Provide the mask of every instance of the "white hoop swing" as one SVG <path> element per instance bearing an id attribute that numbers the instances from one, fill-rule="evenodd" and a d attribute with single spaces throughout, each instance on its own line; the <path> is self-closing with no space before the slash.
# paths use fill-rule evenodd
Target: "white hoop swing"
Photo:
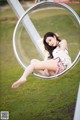
<path id="1" fill-rule="evenodd" d="M 23 62 L 18 54 L 16 43 L 17 37 L 17 33 L 20 23 L 22 23 L 28 33 L 31 38 L 31 39 L 35 45 L 37 49 L 40 53 L 42 56 L 43 58 L 44 56 L 43 50 L 40 48 L 39 44 L 41 39 L 41 38 L 39 34 L 36 30 L 34 26 L 30 20 L 29 16 L 28 15 L 29 13 L 36 10 L 36 8 L 38 9 L 41 5 L 43 9 L 43 7 L 44 5 L 46 9 L 47 6 L 48 8 L 51 7 L 59 6 L 67 10 L 74 16 L 77 21 L 77 22 L 80 26 L 80 21 L 79 17 L 75 11 L 70 7 L 67 5 L 63 3 L 46 2 L 41 2 L 39 3 L 38 3 L 29 8 L 22 16 L 18 21 L 14 30 L 13 39 L 13 47 L 15 55 L 18 61 L 24 69 L 28 66 L 27 65 L 23 63 Z M 33 73 L 33 75 L 38 76 L 36 77 L 47 79 L 45 80 L 58 77 L 62 75 L 68 71 L 69 70 L 73 68 L 79 60 L 80 58 L 80 51 L 78 51 L 78 53 L 75 59 L 70 67 L 61 73 L 53 76 L 47 77 L 39 74 Z M 37 38 L 37 42 L 36 40 Z"/>

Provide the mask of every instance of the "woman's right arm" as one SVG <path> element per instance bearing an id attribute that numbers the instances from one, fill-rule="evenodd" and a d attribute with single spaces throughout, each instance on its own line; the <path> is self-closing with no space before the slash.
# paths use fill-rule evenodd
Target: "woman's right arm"
<path id="1" fill-rule="evenodd" d="M 68 51 L 68 47 L 67 42 L 65 39 L 61 41 L 60 44 L 60 48 L 63 50 L 67 49 Z"/>

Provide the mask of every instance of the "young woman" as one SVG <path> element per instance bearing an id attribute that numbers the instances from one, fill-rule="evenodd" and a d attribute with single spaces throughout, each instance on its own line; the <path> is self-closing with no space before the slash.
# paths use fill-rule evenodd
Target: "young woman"
<path id="1" fill-rule="evenodd" d="M 70 66 L 71 64 L 71 59 L 68 53 L 68 49 L 67 42 L 66 40 L 60 40 L 57 34 L 56 34 L 52 32 L 48 32 L 44 35 L 43 42 L 45 49 L 46 50 L 48 51 L 49 55 L 48 59 L 44 61 L 40 61 L 36 59 L 31 60 L 31 61 L 30 65 L 26 68 L 23 74 L 18 81 L 14 82 L 12 86 L 12 88 L 17 88 L 21 85 L 27 81 L 27 77 L 33 72 L 36 70 L 37 71 L 41 74 L 45 76 L 52 76 L 56 74 L 60 73 Z"/>

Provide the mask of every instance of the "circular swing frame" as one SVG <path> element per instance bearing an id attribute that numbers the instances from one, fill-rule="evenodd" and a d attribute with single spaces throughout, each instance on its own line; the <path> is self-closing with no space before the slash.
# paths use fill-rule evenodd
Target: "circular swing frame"
<path id="1" fill-rule="evenodd" d="M 26 69 L 26 66 L 21 60 L 16 49 L 16 33 L 19 25 L 21 21 L 24 17 L 25 15 L 29 13 L 29 12 L 33 10 L 37 7 L 46 4 L 44 3 L 53 5 L 57 4 L 71 12 L 74 16 L 79 24 L 80 26 L 80 19 L 76 12 L 70 7 L 67 5 L 63 3 L 48 2 L 43 1 L 43 2 L 38 3 L 34 5 L 31 7 L 26 11 L 25 12 L 22 16 L 18 21 L 14 30 L 13 37 L 13 49 L 16 57 L 21 66 L 25 69 Z M 74 67 L 80 59 L 80 49 L 76 57 L 71 66 L 62 72 L 58 74 L 51 76 L 49 76 L 49 77 L 34 73 L 33 74 L 34 76 L 48 80 L 49 79 L 56 78 L 62 75 Z"/>

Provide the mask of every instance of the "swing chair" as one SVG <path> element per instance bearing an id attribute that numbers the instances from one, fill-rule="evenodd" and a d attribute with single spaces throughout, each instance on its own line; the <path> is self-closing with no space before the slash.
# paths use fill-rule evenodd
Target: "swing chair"
<path id="1" fill-rule="evenodd" d="M 13 47 L 15 55 L 17 59 L 21 66 L 25 69 L 29 63 L 31 59 L 38 58 L 36 59 L 42 60 L 46 58 L 48 54 L 44 49 L 42 41 L 44 34 L 49 31 L 57 32 L 60 36 L 60 37 L 65 39 L 68 41 L 69 51 L 70 55 L 72 59 L 72 65 L 67 69 L 60 73 L 56 75 L 47 77 L 39 74 L 37 73 L 33 73 L 33 75 L 47 80 L 58 77 L 62 75 L 71 69 L 76 65 L 79 60 L 80 56 L 80 45 L 79 47 L 80 42 L 79 38 L 80 38 L 79 28 L 80 22 L 79 16 L 77 14 L 72 8 L 67 5 L 63 3 L 59 3 L 49 2 L 44 1 L 34 5 L 27 10 L 26 11 L 18 21 L 14 30 L 13 37 Z"/>

